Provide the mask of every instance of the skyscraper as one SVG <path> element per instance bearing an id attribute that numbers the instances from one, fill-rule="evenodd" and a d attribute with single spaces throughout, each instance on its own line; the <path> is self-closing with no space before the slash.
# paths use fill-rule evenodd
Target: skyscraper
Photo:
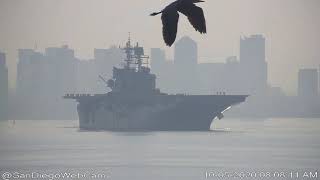
<path id="1" fill-rule="evenodd" d="M 199 86 L 199 82 L 197 74 L 197 66 L 198 52 L 197 43 L 189 37 L 185 36 L 186 37 L 183 37 L 175 43 L 174 54 L 174 69 L 176 77 L 174 79 L 176 85 L 175 90 L 176 93 L 180 93 L 185 92 L 189 93 L 194 94 L 197 92 Z"/>
<path id="2" fill-rule="evenodd" d="M 175 43 L 174 54 L 174 64 L 181 66 L 191 66 L 195 67 L 197 63 L 198 54 L 198 50 L 197 43 L 189 37 L 187 36 L 185 36 L 183 37 Z"/>
<path id="3" fill-rule="evenodd" d="M 267 88 L 267 77 L 268 69 L 266 60 L 265 45 L 265 38 L 261 35 L 253 35 L 249 37 L 242 37 L 240 40 L 240 62 L 242 78 L 243 88 L 243 93 L 258 94 L 263 93 Z"/>
<path id="4" fill-rule="evenodd" d="M 46 62 L 43 55 L 42 54 L 31 49 L 19 49 L 18 51 L 19 61 L 17 67 L 17 75 L 16 90 L 17 94 L 21 100 L 25 98 L 29 97 L 35 94 L 39 95 L 38 92 L 42 92 L 45 91 L 41 88 L 46 86 L 45 82 L 42 82 L 45 80 L 46 70 L 45 65 L 46 67 Z"/>
<path id="5" fill-rule="evenodd" d="M 45 56 L 47 60 L 50 67 L 50 78 L 52 81 L 53 88 L 55 91 L 54 93 L 58 96 L 60 96 L 68 92 L 74 92 L 76 89 L 76 82 L 77 62 L 78 62 L 74 55 L 74 50 L 69 48 L 67 45 L 65 45 L 61 47 L 54 47 L 46 48 L 45 51 Z"/>
<path id="6" fill-rule="evenodd" d="M 6 57 L 4 53 L 0 52 L 0 120 L 7 120 L 8 118 L 8 70 L 6 66 Z"/>
<path id="7" fill-rule="evenodd" d="M 165 55 L 165 51 L 159 48 L 151 48 L 151 65 L 152 71 L 158 75 L 163 69 L 164 68 L 166 59 Z"/>
<path id="8" fill-rule="evenodd" d="M 255 63 L 260 62 L 264 62 L 266 57 L 265 56 L 265 38 L 261 35 L 252 35 L 248 37 L 241 37 L 240 42 L 240 61 L 242 62 Z"/>
<path id="9" fill-rule="evenodd" d="M 316 69 L 300 69 L 298 75 L 298 96 L 308 98 L 308 97 L 313 98 L 317 96 L 318 94 L 318 70 Z"/>
<path id="10" fill-rule="evenodd" d="M 176 72 L 174 69 L 173 61 L 171 60 L 166 59 L 166 55 L 164 50 L 160 48 L 151 48 L 151 70 L 153 74 L 156 74 L 157 82 L 156 84 L 158 89 L 159 88 L 165 92 L 172 93 L 176 92 L 175 90 L 176 84 L 175 80 L 176 76 Z"/>
<path id="11" fill-rule="evenodd" d="M 62 98 L 63 95 L 67 93 L 73 93 L 76 91 L 77 83 L 76 72 L 77 64 L 77 60 L 74 56 L 74 51 L 66 46 L 61 47 L 54 47 L 46 48 L 44 54 L 30 49 L 19 49 L 19 59 L 17 71 L 17 104 L 16 106 L 18 118 L 31 119 L 58 119 L 70 117 L 70 111 L 67 109 L 69 105 Z M 73 108 L 71 104 L 69 108 Z"/>
<path id="12" fill-rule="evenodd" d="M 49 99 L 52 97 L 52 93 L 55 83 L 52 78 L 49 78 L 52 70 L 48 63 L 47 59 L 42 53 L 36 52 L 31 49 L 19 49 L 18 54 L 19 60 L 17 66 L 16 96 L 15 105 L 15 118 L 20 119 L 45 119 L 48 117 L 43 117 L 44 115 L 48 115 L 49 112 L 48 107 L 50 103 Z"/>

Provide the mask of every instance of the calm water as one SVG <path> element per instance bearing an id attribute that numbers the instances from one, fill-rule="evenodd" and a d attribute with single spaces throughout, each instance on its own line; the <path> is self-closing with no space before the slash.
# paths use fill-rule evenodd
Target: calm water
<path id="1" fill-rule="evenodd" d="M 139 133 L 95 132 L 78 131 L 78 121 L 18 121 L 0 122 L 0 169 L 3 179 L 73 179 L 69 177 L 62 177 L 61 173 L 73 173 L 78 175 L 75 179 L 137 179 L 141 180 L 148 179 L 181 179 L 185 180 L 208 179 L 245 179 L 320 179 L 320 119 L 253 119 L 249 120 L 239 119 L 225 119 L 215 121 L 212 127 L 213 132 L 143 132 Z M 303 178 L 304 173 L 312 174 L 312 176 Z"/>

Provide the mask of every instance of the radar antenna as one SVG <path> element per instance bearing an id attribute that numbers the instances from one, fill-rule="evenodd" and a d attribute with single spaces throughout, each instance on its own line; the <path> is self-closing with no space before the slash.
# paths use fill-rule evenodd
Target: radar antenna
<path id="1" fill-rule="evenodd" d="M 99 77 L 104 83 L 108 84 L 108 83 L 100 74 Z"/>
<path id="2" fill-rule="evenodd" d="M 107 81 L 100 75 L 99 76 L 99 77 L 107 86 L 108 87 L 112 89 L 114 88 L 114 84 L 115 84 L 114 80 L 110 79 Z"/>

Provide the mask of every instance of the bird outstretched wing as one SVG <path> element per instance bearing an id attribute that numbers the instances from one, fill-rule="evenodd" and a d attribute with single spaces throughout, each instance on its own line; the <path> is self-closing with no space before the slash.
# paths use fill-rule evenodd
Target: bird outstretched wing
<path id="1" fill-rule="evenodd" d="M 177 29 L 179 17 L 179 15 L 176 9 L 165 9 L 167 10 L 163 11 L 161 18 L 162 20 L 163 28 L 162 32 L 163 34 L 163 38 L 166 44 L 166 45 L 171 46 L 174 42 L 176 38 L 177 33 Z"/>
<path id="2" fill-rule="evenodd" d="M 189 21 L 193 27 L 194 27 L 196 31 L 198 31 L 202 34 L 207 32 L 206 27 L 206 22 L 202 8 L 199 7 L 193 4 L 187 7 L 187 10 L 182 11 L 180 12 L 187 16 Z"/>

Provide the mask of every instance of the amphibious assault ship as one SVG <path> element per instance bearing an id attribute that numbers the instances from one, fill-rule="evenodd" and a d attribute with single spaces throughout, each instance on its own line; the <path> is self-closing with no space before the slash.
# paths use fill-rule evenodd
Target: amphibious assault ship
<path id="1" fill-rule="evenodd" d="M 125 64 L 122 68 L 113 67 L 113 77 L 109 80 L 105 82 L 111 91 L 104 94 L 96 94 L 92 95 L 86 94 L 66 94 L 63 98 L 70 99 L 75 99 L 78 103 L 77 108 L 79 119 L 79 128 L 85 130 L 99 130 L 122 131 L 206 131 L 210 130 L 211 123 L 216 118 L 223 119 L 223 112 L 232 106 L 245 101 L 247 95 L 227 95 L 223 94 L 217 95 L 188 95 L 180 94 L 170 95 L 162 92 L 156 88 L 156 76 L 150 72 L 150 68 L 147 65 L 148 56 L 144 56 L 144 49 L 138 45 L 132 47 L 130 38 L 123 49 L 126 55 Z"/>

